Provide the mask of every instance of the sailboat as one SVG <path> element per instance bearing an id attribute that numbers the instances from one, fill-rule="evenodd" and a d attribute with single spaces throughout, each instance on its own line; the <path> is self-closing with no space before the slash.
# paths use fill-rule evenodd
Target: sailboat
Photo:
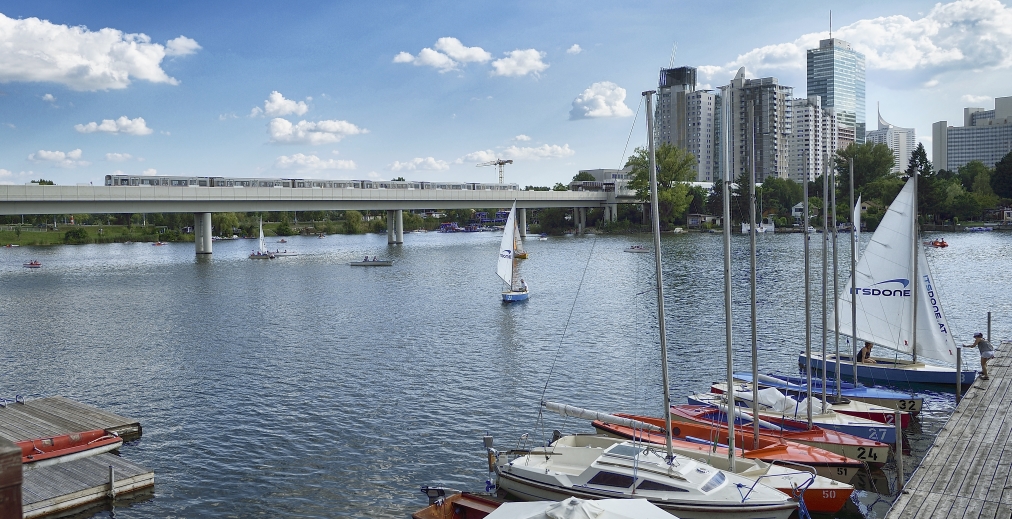
<path id="1" fill-rule="evenodd" d="M 972 384 L 976 376 L 976 370 L 963 370 L 961 374 L 953 367 L 922 362 L 917 357 L 924 357 L 955 365 L 956 345 L 944 313 L 938 288 L 923 254 L 918 249 L 914 211 L 915 181 L 909 180 L 888 209 L 856 267 L 855 275 L 848 280 L 835 308 L 843 310 L 856 306 L 856 320 L 852 320 L 850 311 L 839 311 L 839 332 L 849 334 L 855 328 L 857 341 L 867 341 L 904 354 L 913 356 L 913 360 L 874 357 L 875 363 L 855 363 L 852 355 L 811 354 L 810 367 L 845 378 L 853 377 L 855 365 L 858 377 L 886 383 L 926 383 L 956 385 L 958 375 L 964 385 Z M 801 354 L 798 361 L 802 366 L 806 365 L 805 355 Z M 917 287 L 910 282 L 915 272 Z M 915 256 L 918 267 L 913 268 Z"/>
<path id="2" fill-rule="evenodd" d="M 504 283 L 508 285 L 507 289 L 502 292 L 502 301 L 507 303 L 527 300 L 529 296 L 529 290 L 525 282 L 521 278 L 518 285 L 517 251 L 519 239 L 516 222 L 516 203 L 514 202 L 509 214 L 505 227 L 498 254 L 497 273 Z"/>
<path id="3" fill-rule="evenodd" d="M 249 259 L 274 259 L 276 255 L 268 250 L 266 244 L 263 231 L 262 219 L 261 217 L 259 227 L 259 249 L 250 254 Z"/>
<path id="4" fill-rule="evenodd" d="M 495 472 L 499 488 L 523 500 L 561 499 L 573 496 L 585 499 L 620 498 L 644 498 L 681 518 L 788 518 L 798 506 L 786 494 L 735 473 L 733 446 L 726 471 L 674 450 L 669 417 L 664 419 L 665 428 L 634 420 L 565 405 L 542 402 L 544 408 L 563 415 L 624 425 L 640 430 L 661 431 L 666 437 L 666 450 L 643 443 L 590 435 L 562 435 L 549 445 L 524 452 L 500 452 L 493 449 L 491 436 L 485 439 L 489 457 L 489 470 Z M 665 415 L 670 404 L 665 337 L 663 296 L 660 263 L 660 244 L 653 143 L 651 136 L 650 144 L 651 200 L 653 220 L 663 393 Z M 645 92 L 647 104 L 648 135 L 652 136 L 651 101 L 652 92 Z"/>

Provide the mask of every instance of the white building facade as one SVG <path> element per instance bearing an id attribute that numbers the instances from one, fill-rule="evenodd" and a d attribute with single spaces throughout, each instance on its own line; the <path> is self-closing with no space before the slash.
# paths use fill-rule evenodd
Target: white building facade
<path id="1" fill-rule="evenodd" d="M 746 79 L 743 66 L 729 85 L 721 88 L 722 105 L 721 110 L 728 125 L 727 138 L 727 151 L 730 168 L 728 174 L 733 180 L 750 173 L 750 161 L 755 160 L 755 182 L 760 183 L 767 177 L 773 176 L 785 179 L 789 177 L 791 126 L 791 100 L 793 88 L 779 84 L 777 78 Z"/>
<path id="2" fill-rule="evenodd" d="M 901 128 L 886 122 L 882 117 L 879 108 L 878 113 L 878 130 L 866 132 L 866 141 L 881 144 L 887 145 L 893 153 L 894 159 L 894 165 L 890 172 L 897 173 L 904 171 L 916 146 L 915 130 L 911 128 Z"/>
<path id="3" fill-rule="evenodd" d="M 799 183 L 813 180 L 825 172 L 825 168 L 832 167 L 832 159 L 837 149 L 838 133 L 838 124 L 834 111 L 823 107 L 820 96 L 814 95 L 805 98 L 792 99 L 791 104 L 791 136 L 789 142 L 789 179 Z"/>
<path id="4" fill-rule="evenodd" d="M 936 170 L 944 169 L 954 171 L 972 161 L 980 161 L 990 169 L 1012 149 L 1012 96 L 995 98 L 995 107 L 992 111 L 977 107 L 964 108 L 964 125 L 960 127 L 947 126 L 947 121 L 940 121 L 933 124 L 932 162 Z"/>

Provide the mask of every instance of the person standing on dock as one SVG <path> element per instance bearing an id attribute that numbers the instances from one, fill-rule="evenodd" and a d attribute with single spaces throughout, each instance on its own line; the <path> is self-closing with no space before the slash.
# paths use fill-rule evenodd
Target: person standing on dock
<path id="1" fill-rule="evenodd" d="M 981 332 L 974 333 L 974 341 L 970 346 L 975 346 L 979 349 L 981 357 L 981 374 L 980 379 L 985 380 L 989 379 L 986 366 L 988 360 L 994 357 L 994 348 L 983 336 Z"/>

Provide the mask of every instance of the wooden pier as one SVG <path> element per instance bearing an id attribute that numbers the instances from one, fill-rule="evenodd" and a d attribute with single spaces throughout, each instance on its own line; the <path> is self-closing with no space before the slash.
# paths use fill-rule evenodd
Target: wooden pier
<path id="1" fill-rule="evenodd" d="M 21 488 L 23 517 L 29 519 L 106 503 L 111 498 L 154 486 L 154 472 L 110 453 L 106 453 L 52 466 L 23 470 Z M 9 402 L 0 407 L 0 437 L 15 442 L 23 440 L 97 429 L 103 429 L 118 434 L 127 441 L 139 438 L 142 432 L 140 422 L 61 397 L 49 397 L 13 403 Z"/>
<path id="2" fill-rule="evenodd" d="M 978 380 L 972 385 L 937 436 L 932 446 L 887 514 L 886 519 L 950 517 L 1009 519 L 1012 515 L 1012 412 L 1012 343 L 1006 342 L 997 347 L 996 358 L 988 363 L 990 381 Z M 968 366 L 977 365 L 976 349 L 966 348 L 963 357 Z"/>

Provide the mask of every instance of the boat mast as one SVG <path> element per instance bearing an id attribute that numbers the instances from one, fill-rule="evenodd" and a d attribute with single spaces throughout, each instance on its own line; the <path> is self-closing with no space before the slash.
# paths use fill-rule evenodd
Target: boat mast
<path id="1" fill-rule="evenodd" d="M 661 260 L 659 214 L 654 136 L 653 135 L 653 111 L 652 107 L 654 91 L 646 91 L 641 94 L 646 98 L 646 116 L 648 137 L 649 159 L 649 170 L 651 201 L 651 215 L 654 244 L 655 268 L 655 276 L 657 288 L 657 306 L 660 341 L 663 393 L 663 415 L 665 419 L 665 434 L 667 453 L 667 459 L 670 463 L 674 458 L 672 441 L 670 409 L 670 393 L 669 389 L 663 291 Z"/>
<path id="2" fill-rule="evenodd" d="M 809 168 L 806 167 L 803 189 L 804 220 L 802 224 L 804 231 L 804 280 L 805 302 L 805 327 L 806 357 L 807 361 L 806 370 L 807 396 L 807 420 L 809 429 L 813 427 L 812 404 L 812 382 L 811 371 L 812 367 L 811 334 L 810 260 L 809 233 L 810 222 L 809 203 Z M 822 358 L 824 370 L 826 359 Z M 806 164 L 809 157 L 806 156 Z"/>
<path id="3" fill-rule="evenodd" d="M 913 362 L 917 363 L 917 328 L 918 288 L 919 284 L 918 273 L 918 251 L 919 247 L 918 236 L 918 227 L 917 223 L 918 217 L 918 173 L 917 168 L 912 168 L 913 195 L 912 198 L 912 238 L 913 242 L 912 253 L 912 303 L 911 307 L 912 319 L 912 341 L 911 346 Z"/>
<path id="4" fill-rule="evenodd" d="M 735 472 L 735 435 L 734 426 L 736 405 L 735 392 L 733 383 L 732 332 L 731 266 L 731 252 L 730 248 L 731 226 L 730 199 L 730 180 L 731 170 L 729 156 L 730 152 L 729 145 L 725 144 L 724 149 L 724 178 L 722 183 L 723 207 L 724 270 L 725 320 L 727 373 L 728 431 L 729 467 L 731 471 Z M 727 124 L 730 120 L 729 110 L 733 103 L 726 98 L 732 93 L 729 88 L 724 94 L 724 121 L 725 135 L 730 137 L 732 131 Z M 754 416 L 753 420 L 759 419 Z"/>
<path id="5" fill-rule="evenodd" d="M 756 247 L 756 191 L 755 187 L 756 181 L 755 154 L 755 126 L 753 105 L 749 103 L 749 117 L 751 148 L 750 159 L 749 202 L 750 234 L 750 271 L 751 293 L 751 345 L 752 367 L 752 402 L 756 403 L 758 412 L 759 395 L 758 397 L 757 325 L 756 263 L 757 252 Z M 759 446 L 759 425 L 758 420 L 753 420 L 753 431 L 754 439 L 753 446 Z M 734 405 L 733 401 L 728 405 Z"/>
<path id="6" fill-rule="evenodd" d="M 841 367 L 839 338 L 839 312 L 838 305 L 839 297 L 838 274 L 838 251 L 837 244 L 838 232 L 836 190 L 837 192 L 837 176 L 835 167 L 830 166 L 830 173 L 832 180 L 832 236 L 833 242 L 832 246 L 833 256 L 833 299 L 835 358 L 837 366 L 836 375 L 836 383 L 835 388 L 837 397 L 841 397 Z"/>
<path id="7" fill-rule="evenodd" d="M 823 361 L 822 378 L 822 407 L 819 414 L 825 413 L 826 409 L 827 387 L 827 341 L 828 307 L 827 303 L 828 287 L 828 265 L 829 205 L 829 182 L 827 166 L 828 157 L 823 156 L 823 189 L 822 210 L 823 222 L 822 245 L 822 334 L 822 357 Z M 839 359 L 834 360 L 838 363 Z"/>
<path id="8" fill-rule="evenodd" d="M 849 184 L 850 206 L 852 209 L 851 217 L 852 227 L 850 239 L 851 249 L 851 289 L 852 351 L 852 363 L 855 388 L 858 384 L 857 349 L 856 300 L 857 293 L 856 286 L 856 243 L 859 224 L 858 225 L 856 215 L 860 213 L 860 208 L 855 206 L 854 191 L 854 169 L 853 158 L 849 158 Z"/>

